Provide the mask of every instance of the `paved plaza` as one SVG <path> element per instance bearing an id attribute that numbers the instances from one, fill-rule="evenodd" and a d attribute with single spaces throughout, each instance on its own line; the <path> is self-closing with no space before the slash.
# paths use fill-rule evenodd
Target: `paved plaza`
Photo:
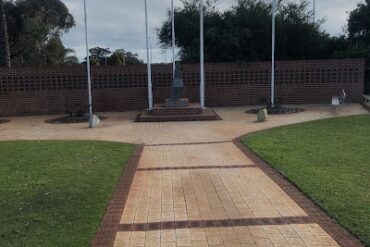
<path id="1" fill-rule="evenodd" d="M 130 189 L 121 195 L 116 193 L 112 199 L 122 196 L 126 197 L 120 207 L 110 208 L 117 219 L 104 217 L 99 233 L 101 238 L 94 243 L 98 246 L 229 246 L 339 246 L 332 233 L 328 233 L 313 213 L 308 210 L 306 199 L 299 201 L 264 168 L 251 156 L 242 151 L 233 139 L 245 134 L 273 127 L 338 116 L 364 114 L 369 113 L 357 104 L 348 104 L 335 115 L 329 106 L 300 106 L 307 110 L 298 114 L 275 116 L 270 116 L 268 122 L 256 124 L 254 115 L 245 114 L 246 107 L 224 108 L 215 109 L 223 120 L 210 122 L 133 123 L 136 112 L 122 113 L 102 113 L 109 118 L 96 129 L 86 129 L 86 124 L 64 125 L 51 125 L 43 122 L 51 116 L 19 117 L 11 118 L 11 124 L 0 125 L 0 140 L 70 139 L 115 141 L 141 144 L 142 148 L 138 157 L 136 166 L 131 173 L 132 179 L 131 184 L 123 184 L 123 190 Z"/>

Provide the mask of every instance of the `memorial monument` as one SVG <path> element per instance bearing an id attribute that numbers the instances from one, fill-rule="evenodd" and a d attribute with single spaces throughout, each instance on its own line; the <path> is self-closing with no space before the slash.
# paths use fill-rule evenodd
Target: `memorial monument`
<path id="1" fill-rule="evenodd" d="M 178 61 L 175 66 L 175 70 L 174 77 L 171 82 L 170 97 L 166 99 L 164 103 L 160 104 L 154 104 L 153 109 L 144 111 L 144 112 L 138 115 L 136 121 L 141 122 L 156 122 L 179 121 L 205 121 L 216 120 L 220 119 L 218 115 L 213 111 L 209 109 L 203 109 L 199 103 L 190 103 L 188 98 L 183 97 L 185 90 L 185 83 L 182 74 L 181 66 Z"/>
<path id="2" fill-rule="evenodd" d="M 186 98 L 181 98 L 184 92 L 184 87 L 185 89 L 184 82 L 182 76 L 181 66 L 179 62 L 176 62 L 175 71 L 175 76 L 171 84 L 171 91 L 170 98 L 165 100 L 166 106 L 167 108 L 176 107 L 189 107 L 189 100 Z"/>

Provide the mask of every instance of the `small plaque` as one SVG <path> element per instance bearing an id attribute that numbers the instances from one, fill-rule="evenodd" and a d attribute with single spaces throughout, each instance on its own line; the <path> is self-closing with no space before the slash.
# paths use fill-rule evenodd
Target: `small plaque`
<path id="1" fill-rule="evenodd" d="M 176 78 L 174 80 L 173 86 L 177 88 L 181 88 L 184 87 L 184 84 L 182 79 Z"/>

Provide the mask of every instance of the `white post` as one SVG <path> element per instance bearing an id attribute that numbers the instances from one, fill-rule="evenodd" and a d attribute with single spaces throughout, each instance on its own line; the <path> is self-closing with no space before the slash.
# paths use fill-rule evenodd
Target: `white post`
<path id="1" fill-rule="evenodd" d="M 272 59 L 271 78 L 271 107 L 275 108 L 275 39 L 276 23 L 275 21 L 277 9 L 277 0 L 273 0 L 272 7 Z"/>
<path id="2" fill-rule="evenodd" d="M 93 128 L 93 118 L 92 99 L 92 95 L 91 76 L 90 59 L 89 54 L 88 35 L 87 29 L 88 31 L 87 24 L 87 13 L 86 0 L 84 0 L 84 12 L 85 32 L 86 50 L 87 62 L 87 67 L 88 87 L 88 98 L 89 118 L 89 128 Z"/>
<path id="3" fill-rule="evenodd" d="M 205 87 L 204 68 L 204 9 L 203 0 L 200 0 L 200 99 L 201 107 L 204 108 L 205 108 Z"/>
<path id="4" fill-rule="evenodd" d="M 148 23 L 147 4 L 147 0 L 144 0 L 145 8 L 145 16 L 146 34 L 146 40 L 147 58 L 147 65 L 148 83 L 148 102 L 149 108 L 147 109 L 152 110 L 153 108 L 153 98 L 152 87 L 151 68 L 150 58 L 149 45 L 149 34 Z"/>
<path id="5" fill-rule="evenodd" d="M 175 15 L 174 0 L 171 0 L 171 4 L 172 18 L 172 47 L 173 65 L 173 78 L 175 78 L 176 58 L 176 54 L 175 48 L 176 50 L 175 31 Z"/>

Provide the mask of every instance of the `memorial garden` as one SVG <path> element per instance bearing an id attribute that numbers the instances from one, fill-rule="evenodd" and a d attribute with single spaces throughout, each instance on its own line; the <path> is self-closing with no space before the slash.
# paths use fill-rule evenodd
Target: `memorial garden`
<path id="1" fill-rule="evenodd" d="M 366 14 L 370 4 L 368 0 L 359 3 L 356 9 L 348 12 L 347 29 L 343 36 L 331 36 L 323 30 L 309 2 L 240 0 L 229 9 L 221 10 L 215 1 L 183 1 L 181 7 L 171 6 L 156 34 L 161 45 L 172 52 L 172 63 L 151 63 L 149 31 L 151 4 L 144 0 L 141 14 L 145 27 L 146 59 L 130 51 L 89 46 L 89 1 L 82 1 L 78 8 L 84 15 L 84 60 L 81 64 L 70 48 L 64 46 L 61 35 L 75 26 L 75 21 L 64 2 L 59 0 L 30 0 L 0 1 L 0 246 L 273 246 L 370 246 L 370 165 L 369 44 Z"/>

